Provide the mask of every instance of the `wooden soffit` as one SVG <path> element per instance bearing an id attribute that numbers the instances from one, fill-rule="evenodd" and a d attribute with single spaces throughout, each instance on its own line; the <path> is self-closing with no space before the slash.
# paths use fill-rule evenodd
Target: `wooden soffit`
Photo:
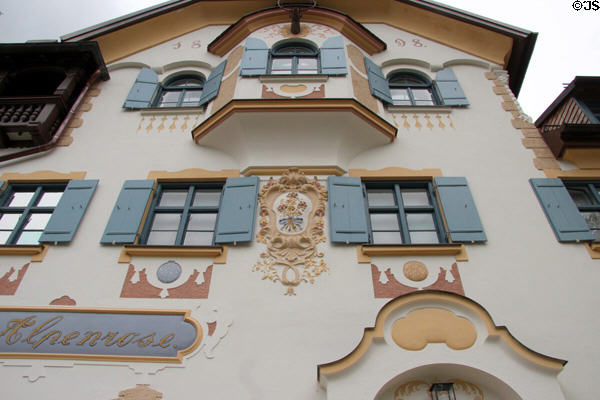
<path id="1" fill-rule="evenodd" d="M 228 103 L 192 130 L 193 139 L 197 143 L 226 120 L 239 113 L 261 113 L 284 112 L 307 113 L 307 112 L 348 113 L 353 115 L 364 121 L 378 132 L 386 137 L 390 143 L 395 139 L 397 132 L 395 127 L 360 103 L 353 99 L 236 99 Z"/>
<path id="2" fill-rule="evenodd" d="M 387 44 L 347 15 L 333 10 L 318 8 L 311 8 L 302 13 L 301 21 L 326 25 L 340 32 L 370 55 L 384 51 Z M 290 15 L 288 11 L 278 8 L 273 8 L 254 13 L 244 17 L 231 26 L 212 42 L 208 46 L 208 51 L 219 56 L 223 56 L 240 43 L 253 32 L 263 27 L 274 24 L 288 22 L 290 21 Z"/>

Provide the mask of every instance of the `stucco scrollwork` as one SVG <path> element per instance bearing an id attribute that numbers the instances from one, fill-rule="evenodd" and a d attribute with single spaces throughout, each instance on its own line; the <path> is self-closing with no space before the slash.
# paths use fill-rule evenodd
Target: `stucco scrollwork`
<path id="1" fill-rule="evenodd" d="M 263 273 L 263 279 L 268 279 L 274 282 L 280 282 L 287 287 L 286 295 L 295 295 L 294 287 L 303 282 L 314 283 L 314 278 L 329 270 L 323 260 L 323 253 L 318 251 L 317 245 L 325 240 L 323 228 L 324 224 L 323 220 L 327 198 L 326 188 L 318 182 L 316 177 L 311 180 L 296 168 L 289 170 L 276 181 L 272 177 L 263 187 L 259 195 L 260 217 L 260 229 L 257 235 L 257 240 L 266 245 L 266 249 L 252 269 Z"/>

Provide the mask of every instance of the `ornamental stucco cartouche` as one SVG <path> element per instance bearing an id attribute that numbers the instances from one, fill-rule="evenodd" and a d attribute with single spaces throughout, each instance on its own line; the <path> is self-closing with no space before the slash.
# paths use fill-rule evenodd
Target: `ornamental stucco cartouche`
<path id="1" fill-rule="evenodd" d="M 287 287 L 286 295 L 295 295 L 294 287 L 303 282 L 314 283 L 314 278 L 329 270 L 323 260 L 323 253 L 318 251 L 317 245 L 325 240 L 323 228 L 323 220 L 327 198 L 327 192 L 324 186 L 319 183 L 316 176 L 312 181 L 297 169 L 290 169 L 276 181 L 271 177 L 261 190 L 259 195 L 260 217 L 260 229 L 257 235 L 258 241 L 266 245 L 266 249 L 252 269 L 263 273 L 263 279 L 268 279 L 274 282 L 280 282 Z"/>

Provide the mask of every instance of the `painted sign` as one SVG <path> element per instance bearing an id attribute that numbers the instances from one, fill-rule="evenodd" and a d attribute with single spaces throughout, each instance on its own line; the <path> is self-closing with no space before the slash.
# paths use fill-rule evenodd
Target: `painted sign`
<path id="1" fill-rule="evenodd" d="M 46 307 L 39 308 L 27 307 L 0 307 L 0 358 L 40 358 L 85 359 L 113 361 L 180 362 L 185 355 L 196 349 L 202 340 L 202 327 L 195 319 L 191 318 L 189 310 L 94 309 Z"/>

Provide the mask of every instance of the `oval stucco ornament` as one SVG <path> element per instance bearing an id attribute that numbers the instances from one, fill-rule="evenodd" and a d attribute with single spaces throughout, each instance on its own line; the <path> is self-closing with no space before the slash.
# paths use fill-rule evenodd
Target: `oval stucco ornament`
<path id="1" fill-rule="evenodd" d="M 468 320 L 462 317 L 457 316 L 451 312 L 440 309 L 427 308 L 414 311 L 410 313 L 404 318 L 397 320 L 392 327 L 392 338 L 397 345 L 405 349 L 414 351 L 421 350 L 426 347 L 428 343 L 446 343 L 447 346 L 455 350 L 463 350 L 469 348 L 474 344 L 477 337 L 477 333 L 472 323 Z"/>

